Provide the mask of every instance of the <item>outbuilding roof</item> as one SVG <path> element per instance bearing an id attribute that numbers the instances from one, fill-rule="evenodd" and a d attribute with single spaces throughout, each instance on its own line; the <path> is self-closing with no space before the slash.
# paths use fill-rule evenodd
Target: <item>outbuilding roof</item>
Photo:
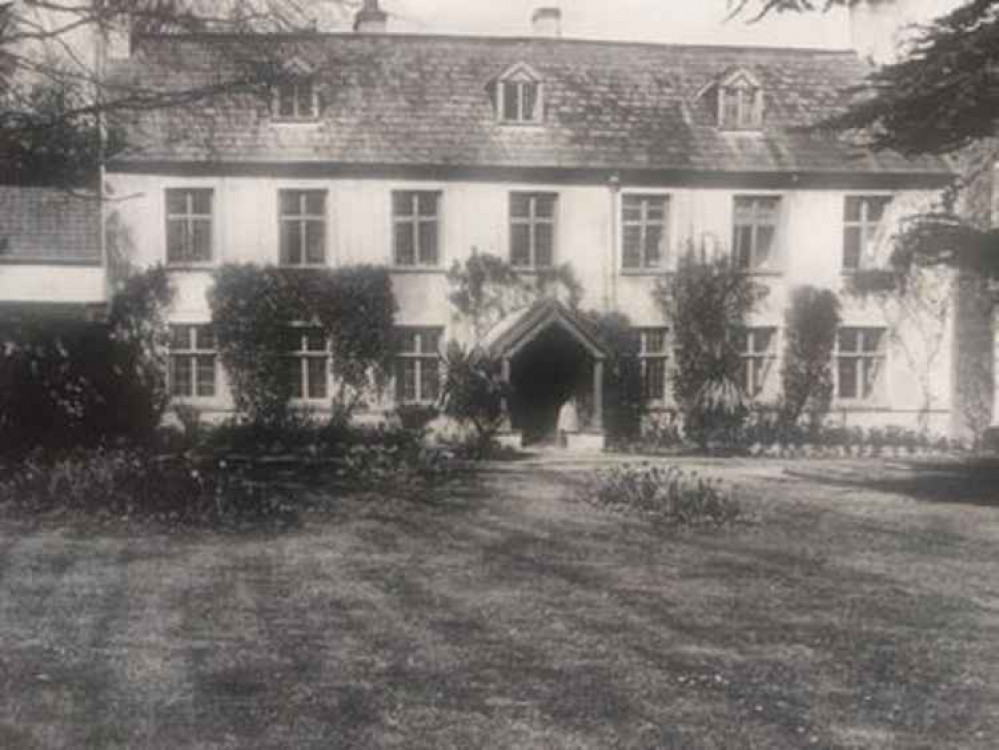
<path id="1" fill-rule="evenodd" d="M 252 42 L 275 58 L 302 61 L 312 68 L 322 111 L 317 124 L 278 124 L 271 118 L 271 97 L 260 91 L 246 91 L 186 105 L 141 112 L 129 125 L 132 148 L 115 161 L 135 169 L 152 162 L 333 163 L 344 165 L 415 165 L 449 167 L 536 167 L 562 169 L 682 170 L 700 173 L 775 173 L 945 175 L 948 169 L 938 158 L 907 159 L 890 152 L 872 152 L 834 135 L 800 129 L 841 110 L 869 70 L 852 52 L 777 48 L 664 45 L 542 38 L 470 37 L 387 34 L 263 35 Z M 226 35 L 198 34 L 140 37 L 134 57 L 116 66 L 115 81 L 169 92 L 216 84 L 233 57 L 247 57 L 247 41 Z M 733 70 L 744 70 L 758 80 L 763 90 L 764 121 L 760 132 L 727 132 L 716 127 L 716 105 L 702 92 Z M 497 78 L 519 63 L 536 72 L 543 86 L 543 121 L 538 124 L 502 124 L 495 113 L 492 91 Z"/>

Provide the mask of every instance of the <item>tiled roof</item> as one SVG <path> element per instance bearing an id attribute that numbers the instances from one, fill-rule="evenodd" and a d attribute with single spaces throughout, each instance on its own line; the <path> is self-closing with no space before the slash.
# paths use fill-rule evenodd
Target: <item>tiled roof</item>
<path id="1" fill-rule="evenodd" d="M 859 83 L 868 69 L 852 53 L 841 51 L 636 44 L 578 40 L 349 34 L 316 34 L 293 37 L 262 37 L 281 58 L 303 60 L 316 71 L 323 109 L 319 125 L 277 125 L 270 121 L 269 98 L 259 93 L 232 94 L 186 107 L 144 112 L 133 126 L 131 139 L 138 147 L 119 159 L 123 162 L 215 159 L 228 162 L 318 162 L 347 164 L 638 169 L 714 172 L 910 174 L 947 171 L 938 159 L 907 160 L 893 153 L 869 153 L 828 134 L 801 132 L 798 128 L 839 110 L 846 101 L 846 89 Z M 217 82 L 224 51 L 241 43 L 223 34 L 141 38 L 136 56 L 117 69 L 118 79 L 170 91 Z M 764 87 L 765 121 L 762 133 L 722 132 L 713 124 L 710 97 L 697 97 L 711 82 L 739 67 L 752 73 Z M 498 124 L 488 89 L 497 76 L 521 61 L 543 76 L 544 122 L 541 126 Z"/>
<path id="2" fill-rule="evenodd" d="M 0 262 L 11 261 L 99 262 L 101 258 L 100 239 L 100 212 L 97 200 L 91 196 L 74 194 L 59 189 L 40 187 L 0 186 Z"/>

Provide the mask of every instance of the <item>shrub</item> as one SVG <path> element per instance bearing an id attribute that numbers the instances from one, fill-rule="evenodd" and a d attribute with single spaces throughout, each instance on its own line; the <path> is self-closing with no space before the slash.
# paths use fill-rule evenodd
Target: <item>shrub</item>
<path id="1" fill-rule="evenodd" d="M 638 358 L 639 342 L 628 317 L 619 313 L 602 313 L 590 310 L 586 316 L 596 329 L 600 338 L 610 352 L 610 356 L 604 363 L 603 405 L 604 409 L 603 425 L 608 441 L 615 443 L 636 440 L 641 434 L 641 421 L 646 405 L 645 395 L 642 390 L 640 362 Z"/>
<path id="2" fill-rule="evenodd" d="M 792 291 L 791 302 L 786 314 L 786 345 L 782 375 L 783 392 L 782 419 L 787 425 L 796 424 L 802 415 L 807 412 L 813 424 L 818 424 L 829 409 L 833 390 L 832 361 L 838 327 L 840 323 L 839 301 L 833 292 L 804 285 Z"/>
<path id="3" fill-rule="evenodd" d="M 423 435 L 430 423 L 439 416 L 439 411 L 436 406 L 417 404 L 402 404 L 395 411 L 403 429 Z"/>
<path id="4" fill-rule="evenodd" d="M 630 464 L 595 472 L 587 482 L 585 496 L 590 502 L 614 509 L 640 513 L 668 526 L 684 528 L 703 527 L 716 527 L 734 523 L 742 516 L 740 505 L 730 491 L 726 490 L 720 481 L 702 477 L 695 472 L 688 473 L 674 466 L 659 467 L 646 464 Z"/>
<path id="5" fill-rule="evenodd" d="M 154 268 L 129 278 L 112 298 L 107 322 L 61 321 L 36 317 L 6 317 L 0 335 L 0 451 L 19 453 L 38 447 L 54 449 L 110 443 L 117 439 L 149 440 L 160 421 L 167 402 L 164 373 L 167 330 L 164 311 L 173 295 L 164 269 Z"/>
<path id="6" fill-rule="evenodd" d="M 487 446 L 499 430 L 505 416 L 504 405 L 509 393 L 509 385 L 502 379 L 500 363 L 479 350 L 467 350 L 453 340 L 448 346 L 444 358 L 445 375 L 442 390 L 443 413 L 461 423 L 473 425 L 481 446 Z"/>
<path id="7" fill-rule="evenodd" d="M 738 434 L 738 430 L 748 414 L 739 388 L 741 365 L 739 353 L 732 344 L 732 330 L 742 326 L 763 292 L 725 256 L 707 262 L 689 254 L 680 260 L 676 273 L 657 287 L 655 297 L 667 317 L 673 321 L 678 367 L 673 380 L 674 396 L 683 416 L 685 435 L 704 449 L 711 440 L 730 440 Z"/>

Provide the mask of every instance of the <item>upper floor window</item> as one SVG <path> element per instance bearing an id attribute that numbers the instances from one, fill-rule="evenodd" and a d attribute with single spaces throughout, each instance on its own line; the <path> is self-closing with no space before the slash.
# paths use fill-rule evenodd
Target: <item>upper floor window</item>
<path id="1" fill-rule="evenodd" d="M 325 261 L 326 227 L 326 190 L 279 190 L 280 260 L 281 264 L 290 266 L 323 265 Z"/>
<path id="2" fill-rule="evenodd" d="M 835 356 L 836 360 L 835 374 L 837 399 L 849 401 L 872 401 L 883 397 L 884 366 L 887 332 L 885 328 L 873 327 L 843 327 L 837 332 Z"/>
<path id="3" fill-rule="evenodd" d="M 213 328 L 209 325 L 170 325 L 168 376 L 171 396 L 185 398 L 209 398 L 216 396 L 216 363 L 217 355 Z"/>
<path id="4" fill-rule="evenodd" d="M 403 267 L 437 267 L 440 262 L 440 203 L 441 195 L 439 191 L 394 191 L 392 195 L 394 259 L 395 266 Z"/>
<path id="5" fill-rule="evenodd" d="M 313 327 L 290 327 L 288 331 L 288 336 L 285 346 L 291 395 L 293 399 L 320 400 L 328 397 L 329 361 L 329 351 L 327 339 L 322 329 Z"/>
<path id="6" fill-rule="evenodd" d="M 440 328 L 423 328 L 406 327 L 398 329 L 397 349 L 395 364 L 395 386 L 397 403 L 435 403 L 440 395 L 440 372 L 439 351 L 440 341 L 444 331 Z"/>
<path id="7" fill-rule="evenodd" d="M 510 194 L 510 262 L 513 267 L 531 269 L 551 268 L 554 264 L 556 211 L 557 195 L 549 193 L 518 193 Z"/>
<path id="8" fill-rule="evenodd" d="M 667 346 L 668 328 L 638 328 L 638 351 L 643 397 L 646 401 L 657 402 L 665 399 L 666 393 L 668 351 Z"/>
<path id="9" fill-rule="evenodd" d="M 847 196 L 844 201 L 843 268 L 847 270 L 858 270 L 871 262 L 878 234 L 882 226 L 886 209 L 892 200 L 890 196 Z"/>
<path id="10" fill-rule="evenodd" d="M 748 327 L 737 329 L 733 335 L 734 345 L 740 356 L 741 361 L 740 386 L 749 397 L 754 398 L 762 394 L 770 379 L 776 360 L 776 329 L 772 327 Z"/>
<path id="11" fill-rule="evenodd" d="M 541 121 L 543 108 L 542 97 L 542 86 L 540 78 L 530 67 L 519 63 L 502 75 L 496 82 L 496 111 L 501 122 L 512 123 L 536 123 Z"/>
<path id="12" fill-rule="evenodd" d="M 732 251 L 737 268 L 752 270 L 764 268 L 771 264 L 775 249 L 780 206 L 780 198 L 771 196 L 736 196 L 734 201 Z"/>
<path id="13" fill-rule="evenodd" d="M 287 78 L 277 84 L 274 93 L 273 111 L 275 120 L 291 122 L 308 122 L 318 119 L 318 99 L 313 78 L 307 75 Z"/>
<path id="14" fill-rule="evenodd" d="M 213 256 L 213 190 L 209 188 L 187 189 L 166 189 L 166 252 L 168 264 L 210 263 Z"/>
<path id="15" fill-rule="evenodd" d="M 668 201 L 666 196 L 656 195 L 625 195 L 622 200 L 622 265 L 625 270 L 658 269 L 665 263 L 665 247 L 667 239 Z"/>
<path id="16" fill-rule="evenodd" d="M 737 70 L 723 79 L 718 86 L 718 123 L 720 128 L 735 130 L 749 130 L 758 129 L 762 126 L 763 112 L 763 92 L 759 81 L 747 71 Z"/>

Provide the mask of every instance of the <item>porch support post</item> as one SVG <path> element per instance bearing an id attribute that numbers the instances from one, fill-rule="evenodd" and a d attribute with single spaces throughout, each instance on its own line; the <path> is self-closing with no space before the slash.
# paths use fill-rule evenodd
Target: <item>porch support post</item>
<path id="1" fill-rule="evenodd" d="M 503 432 L 508 432 L 512 430 L 512 423 L 509 408 L 509 401 L 505 396 L 502 400 L 502 407 L 503 416 L 501 428 Z M 501 362 L 501 375 L 504 382 L 509 387 L 511 375 L 511 363 L 509 357 L 504 356 Z"/>
<path id="2" fill-rule="evenodd" d="M 603 360 L 598 359 L 594 361 L 593 374 L 593 386 L 594 390 L 593 397 L 593 411 L 592 428 L 596 430 L 603 430 L 603 385 L 604 365 Z"/>

